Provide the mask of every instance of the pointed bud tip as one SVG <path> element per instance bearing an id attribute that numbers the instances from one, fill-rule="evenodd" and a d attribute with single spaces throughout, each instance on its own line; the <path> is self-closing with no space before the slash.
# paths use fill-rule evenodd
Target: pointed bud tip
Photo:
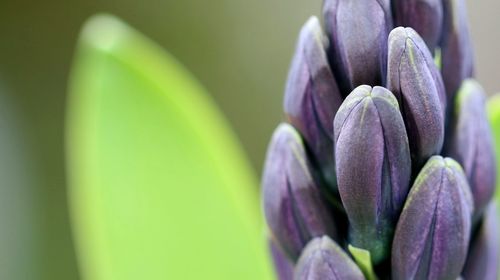
<path id="1" fill-rule="evenodd" d="M 364 277 L 361 271 L 357 266 L 339 246 L 327 236 L 312 239 L 305 248 L 297 264 L 294 280 L 312 280 L 316 279 L 331 280 L 340 280 L 344 279 L 363 280 Z"/>

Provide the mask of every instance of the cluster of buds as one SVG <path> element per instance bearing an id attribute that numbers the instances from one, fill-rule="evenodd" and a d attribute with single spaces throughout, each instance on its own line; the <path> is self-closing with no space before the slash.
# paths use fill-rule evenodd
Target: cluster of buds
<path id="1" fill-rule="evenodd" d="M 492 199 L 495 188 L 496 166 L 492 136 L 485 110 L 486 97 L 481 87 L 473 78 L 473 56 L 464 0 L 325 0 L 323 7 L 325 34 L 317 17 L 310 18 L 301 30 L 285 90 L 284 107 L 287 122 L 280 124 L 273 134 L 268 150 L 262 179 L 263 209 L 270 233 L 270 246 L 279 279 L 305 280 L 320 279 L 463 279 L 467 280 L 496 279 L 499 260 L 498 214 Z"/>

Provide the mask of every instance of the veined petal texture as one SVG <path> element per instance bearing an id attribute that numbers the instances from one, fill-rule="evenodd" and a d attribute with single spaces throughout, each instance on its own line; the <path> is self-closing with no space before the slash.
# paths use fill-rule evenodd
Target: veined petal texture
<path id="1" fill-rule="evenodd" d="M 390 245 L 395 224 L 409 190 L 411 167 L 410 151 L 403 121 L 396 98 L 387 89 L 380 87 L 371 87 L 364 85 L 357 88 L 347 97 L 337 114 L 334 122 L 337 176 L 340 195 L 348 217 L 351 229 L 350 236 L 353 245 L 370 251 L 373 261 L 377 263 L 387 256 Z"/>
<path id="2" fill-rule="evenodd" d="M 327 33 L 330 40 L 330 61 L 333 68 L 343 94 L 347 95 L 356 87 L 363 84 L 376 85 L 384 84 L 385 80 L 387 49 L 387 36 L 392 28 L 392 14 L 389 0 L 324 0 L 323 11 Z"/>
<path id="3" fill-rule="evenodd" d="M 316 17 L 311 17 L 304 26 L 300 34 L 295 53 L 289 73 L 284 100 L 284 110 L 290 123 L 298 130 L 303 137 L 305 143 L 310 149 L 317 164 L 321 169 L 323 177 L 331 189 L 336 193 L 336 181 L 333 150 L 333 128 L 332 124 L 335 114 L 343 101 L 327 59 L 325 48 L 326 37 L 322 33 L 319 21 Z"/>
<path id="4" fill-rule="evenodd" d="M 311 166 L 307 159 L 306 152 L 299 134 L 293 127 L 287 124 L 280 124 L 276 130 L 269 146 L 262 179 L 263 199 L 263 208 L 267 223 L 273 236 L 292 260 L 296 260 L 308 241 L 317 236 L 329 235 L 335 239 L 336 235 L 335 225 L 330 211 L 310 170 Z"/>
<path id="5" fill-rule="evenodd" d="M 418 279 L 439 280 L 447 279 L 454 280 L 458 278 L 466 258 L 470 236 L 473 205 L 472 196 L 464 173 L 460 165 L 452 159 L 439 156 L 433 156 L 427 162 L 416 179 L 412 187 L 397 225 L 392 248 L 392 275 L 394 280 Z"/>
<path id="6" fill-rule="evenodd" d="M 427 47 L 421 37 L 411 28 L 398 27 L 391 32 L 389 36 L 388 72 L 387 77 L 388 89 L 392 91 L 398 100 L 405 123 L 410 145 L 414 168 L 420 168 L 430 156 L 440 153 L 443 145 L 444 137 L 444 122 L 446 103 L 446 96 L 440 74 Z"/>

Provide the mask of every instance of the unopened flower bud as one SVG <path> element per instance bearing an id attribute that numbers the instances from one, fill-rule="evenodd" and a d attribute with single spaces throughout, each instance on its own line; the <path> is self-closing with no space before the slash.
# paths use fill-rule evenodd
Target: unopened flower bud
<path id="1" fill-rule="evenodd" d="M 339 192 L 349 220 L 351 231 L 350 236 L 352 245 L 370 251 L 373 261 L 377 263 L 387 256 L 396 222 L 408 192 L 411 172 L 411 162 L 408 142 L 403 121 L 396 98 L 387 89 L 380 87 L 358 86 L 346 99 L 336 115 L 334 123 L 337 171 Z"/>
<path id="2" fill-rule="evenodd" d="M 475 212 L 475 220 L 479 217 L 485 207 L 491 199 L 495 190 L 496 174 L 496 162 L 492 134 L 486 113 L 486 97 L 481 86 L 473 80 L 469 79 L 464 81 L 455 99 L 455 105 L 454 120 L 447 147 L 447 155 L 457 160 L 462 166 L 469 182 L 474 200 Z"/>
<path id="3" fill-rule="evenodd" d="M 442 75 L 448 96 L 448 99 L 451 100 L 461 85 L 463 80 L 473 76 L 474 68 L 473 48 L 468 25 L 465 0 L 443 0 L 444 6 L 444 31 L 441 46 Z"/>
<path id="4" fill-rule="evenodd" d="M 363 84 L 374 85 L 384 85 L 387 60 L 387 36 L 392 27 L 392 14 L 389 0 L 325 0 L 323 8 L 326 30 L 330 40 L 330 60 L 343 94 L 346 95 L 356 87 Z"/>
<path id="5" fill-rule="evenodd" d="M 442 279 L 458 279 L 466 258 L 471 229 L 471 220 L 473 208 L 472 196 L 464 172 L 458 163 L 452 159 L 439 156 L 433 156 L 426 163 L 414 182 L 398 222 L 392 247 L 392 275 L 394 280 L 419 279 L 437 280 Z"/>
<path id="6" fill-rule="evenodd" d="M 327 205 L 323 198 L 310 170 L 311 166 L 307 158 L 303 144 L 299 134 L 293 127 L 287 124 L 282 124 L 275 130 L 268 151 L 263 174 L 262 183 L 264 213 L 271 232 L 280 245 L 292 259 L 296 259 L 307 242 L 317 236 L 329 235 L 335 238 L 336 234 L 335 225 Z"/>
<path id="7" fill-rule="evenodd" d="M 305 248 L 298 262 L 295 272 L 294 279 L 299 280 L 363 280 L 365 279 L 361 271 L 354 262 L 336 243 L 326 236 L 314 238 Z"/>
<path id="8" fill-rule="evenodd" d="M 443 26 L 443 4 L 442 0 L 395 0 L 393 3 L 395 20 L 396 26 L 412 27 L 423 39 L 431 52 L 433 53 L 438 44 L 441 37 Z"/>
<path id="9" fill-rule="evenodd" d="M 431 155 L 440 154 L 444 139 L 444 122 L 446 102 L 446 96 L 439 72 L 434 63 L 431 55 L 423 40 L 413 29 L 409 28 L 398 27 L 389 34 L 388 75 L 388 89 L 392 91 L 398 100 L 406 126 L 414 167 L 419 169 Z"/>
<path id="10" fill-rule="evenodd" d="M 292 61 L 285 93 L 284 104 L 284 109 L 289 121 L 302 135 L 306 144 L 310 149 L 325 180 L 331 189 L 336 193 L 336 182 L 333 149 L 333 128 L 332 123 L 336 112 L 342 102 L 342 98 L 333 75 L 329 66 L 325 50 L 325 38 L 322 32 L 319 21 L 316 17 L 311 17 L 303 27 L 297 45 L 295 55 Z"/>

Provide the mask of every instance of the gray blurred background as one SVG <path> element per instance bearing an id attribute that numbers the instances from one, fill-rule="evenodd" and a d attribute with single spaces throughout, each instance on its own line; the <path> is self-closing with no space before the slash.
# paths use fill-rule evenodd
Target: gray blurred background
<path id="1" fill-rule="evenodd" d="M 213 96 L 239 137 L 258 175 L 270 134 L 282 117 L 281 100 L 288 67 L 299 29 L 309 16 L 320 14 L 322 0 L 154 0 L 140 1 L 82 0 L 28 1 L 0 0 L 0 181 L 0 279 L 78 279 L 67 210 L 64 168 L 63 137 L 64 114 L 67 80 L 78 32 L 85 19 L 97 12 L 108 12 L 119 16 L 167 49 L 191 70 Z M 500 2 L 491 0 L 469 2 L 469 14 L 477 61 L 477 77 L 489 94 L 500 90 L 500 78 L 498 72 L 500 41 Z"/>

